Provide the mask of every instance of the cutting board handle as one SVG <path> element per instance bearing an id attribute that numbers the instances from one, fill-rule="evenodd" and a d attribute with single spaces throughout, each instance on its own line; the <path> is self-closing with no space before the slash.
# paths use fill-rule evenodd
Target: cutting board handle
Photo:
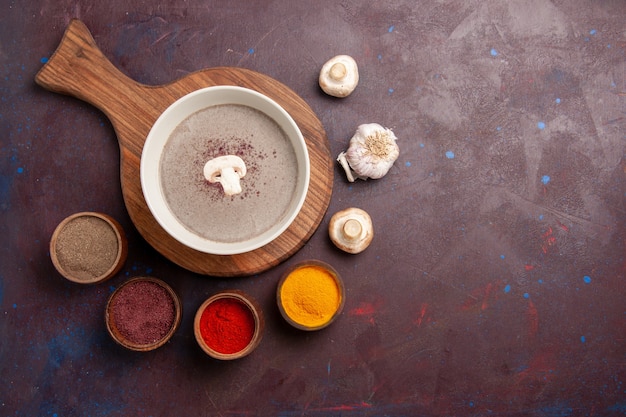
<path id="1" fill-rule="evenodd" d="M 57 49 L 45 65 L 40 69 L 35 78 L 37 84 L 51 91 L 76 97 L 90 103 L 99 108 L 105 107 L 109 99 L 118 97 L 120 92 L 128 88 L 133 88 L 135 82 L 120 72 L 103 54 L 97 46 L 87 27 L 79 19 L 72 19 Z"/>
<path id="2" fill-rule="evenodd" d="M 77 19 L 72 19 L 66 30 L 60 43 L 53 55 L 35 76 L 36 83 L 48 90 L 78 98 L 91 104 L 104 112 L 113 125 L 121 142 L 128 137 L 128 130 L 134 130 L 134 126 L 143 125 L 151 126 L 157 117 L 163 110 L 162 100 L 158 100 L 155 95 L 162 93 L 160 88 L 140 84 L 122 73 L 106 58 L 96 44 L 90 32 L 83 22 Z M 131 144 L 119 143 L 123 146 Z"/>

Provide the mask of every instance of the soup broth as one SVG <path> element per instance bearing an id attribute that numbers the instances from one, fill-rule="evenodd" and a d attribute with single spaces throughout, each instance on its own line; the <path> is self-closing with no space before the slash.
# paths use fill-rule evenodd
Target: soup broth
<path id="1" fill-rule="evenodd" d="M 173 215 L 192 232 L 212 241 L 230 243 L 248 240 L 261 234 L 280 222 L 292 204 L 298 175 L 296 155 L 290 140 L 276 122 L 262 112 L 244 105 L 224 104 L 202 109 L 188 117 L 176 127 L 167 141 L 161 158 L 159 173 L 164 196 Z M 207 161 L 222 155 L 238 155 L 244 162 L 248 171 L 241 181 L 242 193 L 231 196 L 225 195 L 220 183 L 210 183 L 204 178 L 203 167 Z"/>

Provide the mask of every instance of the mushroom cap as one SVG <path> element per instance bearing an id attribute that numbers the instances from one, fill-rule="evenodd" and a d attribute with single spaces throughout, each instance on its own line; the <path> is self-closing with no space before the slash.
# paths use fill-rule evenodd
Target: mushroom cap
<path id="1" fill-rule="evenodd" d="M 323 91 L 329 95 L 342 98 L 351 94 L 357 86 L 359 79 L 358 67 L 356 61 L 351 57 L 347 55 L 337 55 L 326 62 L 321 68 L 319 76 L 319 84 Z"/>
<path id="2" fill-rule="evenodd" d="M 331 241 L 340 249 L 348 253 L 355 254 L 362 252 L 368 247 L 372 240 L 374 235 L 373 225 L 370 217 L 368 213 L 361 209 L 352 207 L 337 212 L 331 217 L 328 230 Z"/>

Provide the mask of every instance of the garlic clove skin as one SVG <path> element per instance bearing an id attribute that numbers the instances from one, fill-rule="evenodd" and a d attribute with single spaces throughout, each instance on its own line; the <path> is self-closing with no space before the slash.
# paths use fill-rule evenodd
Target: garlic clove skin
<path id="1" fill-rule="evenodd" d="M 338 156 L 337 160 L 341 165 L 345 172 L 348 180 L 350 182 L 354 182 L 355 180 L 354 174 L 350 167 L 345 155 L 347 154 L 345 152 L 341 152 Z"/>
<path id="2" fill-rule="evenodd" d="M 350 141 L 348 150 L 339 154 L 337 159 L 346 173 L 347 178 L 349 182 L 354 182 L 356 178 L 364 180 L 369 178 L 374 179 L 379 179 L 386 175 L 399 156 L 399 148 L 396 142 L 397 139 L 392 130 L 386 128 L 376 123 L 360 124 Z"/>
<path id="3" fill-rule="evenodd" d="M 355 89 L 359 81 L 359 76 L 358 67 L 356 61 L 348 55 L 337 55 L 326 62 L 321 68 L 318 81 L 320 86 L 325 93 L 334 97 L 343 98 L 351 94 Z"/>

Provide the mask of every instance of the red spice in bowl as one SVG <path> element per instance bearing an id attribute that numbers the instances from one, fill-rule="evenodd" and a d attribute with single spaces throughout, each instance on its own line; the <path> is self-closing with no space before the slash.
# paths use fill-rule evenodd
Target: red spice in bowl
<path id="1" fill-rule="evenodd" d="M 111 296 L 107 304 L 105 318 L 108 331 L 115 341 L 121 345 L 132 350 L 141 351 L 148 351 L 160 347 L 170 339 L 180 323 L 182 310 L 178 296 L 174 292 L 165 282 L 154 278 L 146 277 L 140 277 L 129 280 L 115 291 Z"/>
<path id="2" fill-rule="evenodd" d="M 240 291 L 233 290 L 219 293 L 206 300 L 197 311 L 194 323 L 194 332 L 198 343 L 205 352 L 216 359 L 229 360 L 244 357 L 254 350 L 261 340 L 264 321 L 255 301 Z"/>

